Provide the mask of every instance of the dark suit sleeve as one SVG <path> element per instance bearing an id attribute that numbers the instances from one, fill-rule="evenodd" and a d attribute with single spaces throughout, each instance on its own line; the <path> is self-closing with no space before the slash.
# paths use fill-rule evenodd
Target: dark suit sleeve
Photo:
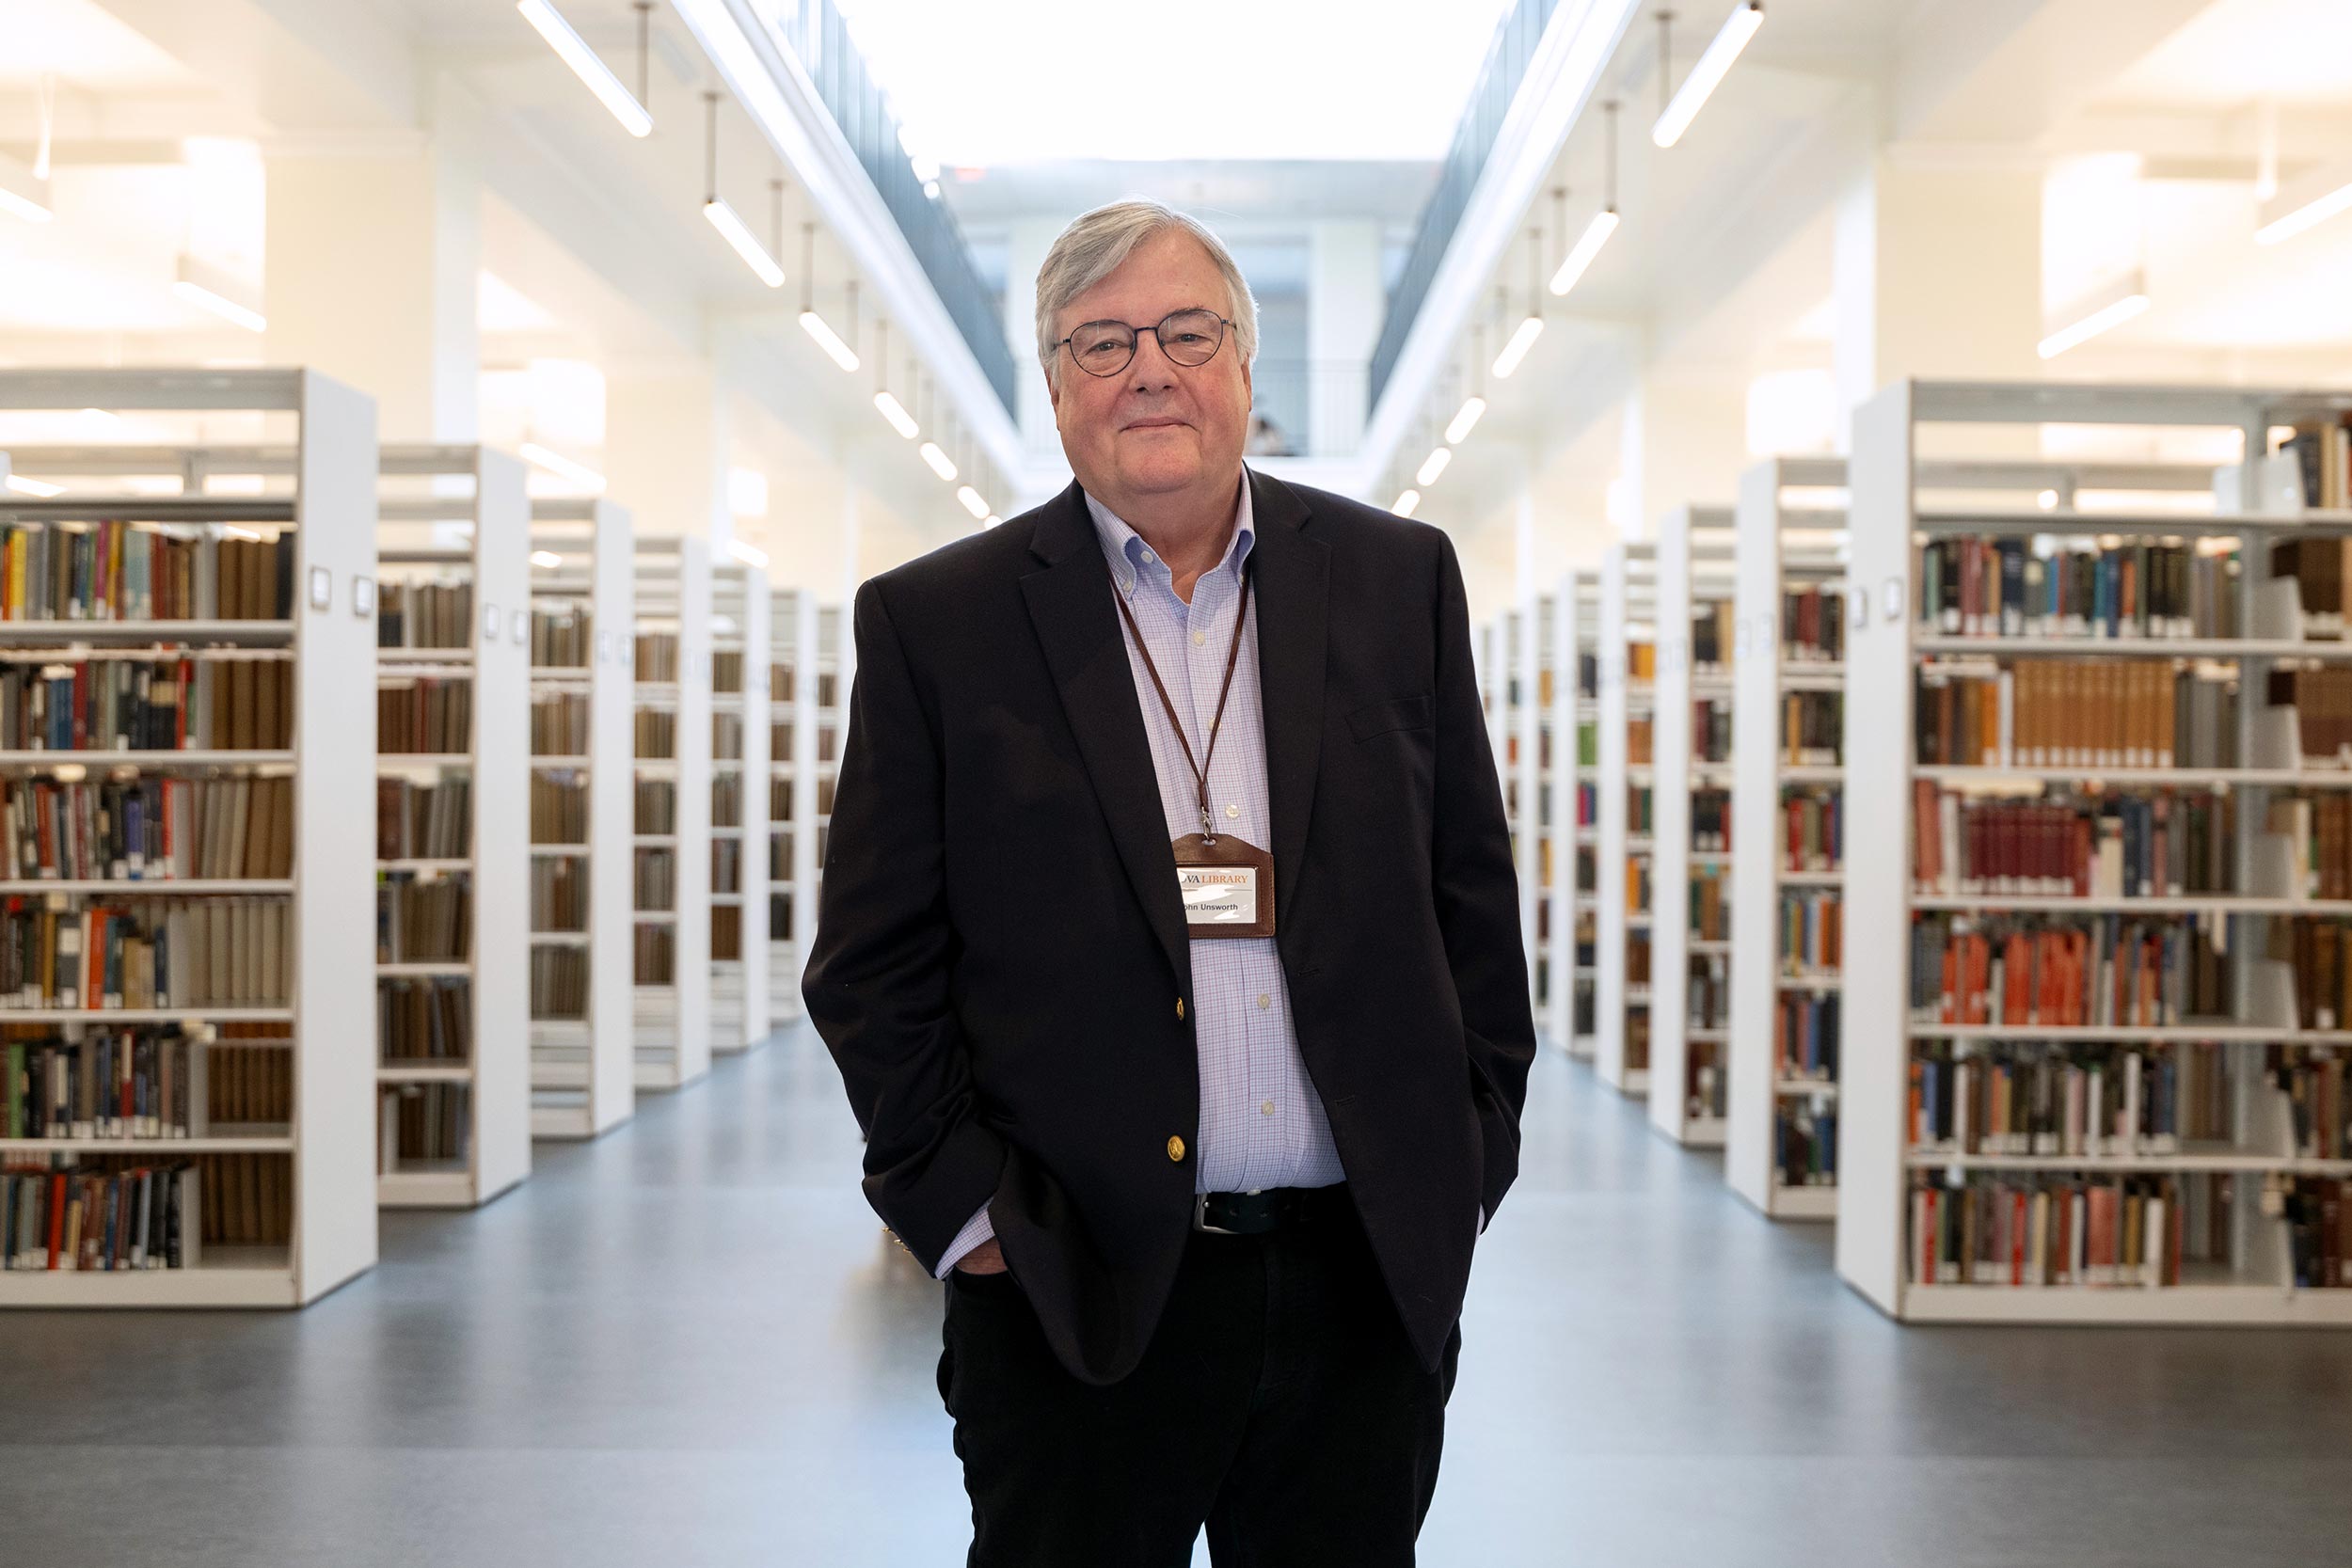
<path id="1" fill-rule="evenodd" d="M 866 1140 L 864 1189 L 870 1204 L 930 1272 L 963 1225 L 995 1193 L 1005 1158 L 1004 1143 L 978 1117 L 966 1042 L 950 1002 L 949 976 L 957 943 L 945 898 L 943 762 L 939 742 L 879 582 L 868 582 L 855 599 L 857 668 L 834 802 L 818 929 L 803 989 L 809 1014 L 837 1064 Z"/>
<path id="2" fill-rule="evenodd" d="M 1441 536 L 1437 577 L 1436 800 L 1433 851 L 1437 912 L 1464 1023 L 1471 1095 L 1481 1124 L 1484 1160 L 1480 1199 L 1489 1221 L 1518 1173 L 1520 1112 L 1535 1048 L 1532 1006 L 1518 920 L 1518 885 L 1507 820 L 1473 669 L 1466 594 L 1453 543 Z"/>

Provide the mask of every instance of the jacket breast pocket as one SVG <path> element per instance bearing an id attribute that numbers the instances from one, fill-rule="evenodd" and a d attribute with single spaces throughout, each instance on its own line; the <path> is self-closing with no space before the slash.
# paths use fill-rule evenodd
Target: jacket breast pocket
<path id="1" fill-rule="evenodd" d="M 1402 731 L 1434 729 L 1434 697 L 1430 693 L 1371 704 L 1350 711 L 1346 719 L 1355 740 L 1362 742 L 1382 735 Z"/>

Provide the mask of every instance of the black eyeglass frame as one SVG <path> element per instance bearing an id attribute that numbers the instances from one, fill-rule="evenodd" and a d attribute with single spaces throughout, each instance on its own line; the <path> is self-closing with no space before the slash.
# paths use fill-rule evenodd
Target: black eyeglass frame
<path id="1" fill-rule="evenodd" d="M 1101 379 L 1121 374 L 1132 363 L 1147 330 L 1159 343 L 1162 354 L 1182 368 L 1196 369 L 1214 361 L 1235 323 L 1205 307 L 1189 307 L 1171 312 L 1158 323 L 1146 326 L 1107 319 L 1083 323 L 1056 343 L 1056 347 L 1069 349 L 1073 363 L 1086 374 Z M 1168 346 L 1162 330 L 1178 316 L 1207 314 L 1219 324 L 1218 339 L 1208 355 L 1197 363 L 1187 364 L 1168 354 Z M 1131 334 L 1127 356 L 1118 366 L 1106 371 L 1094 371 L 1081 359 L 1074 349 L 1074 338 L 1091 326 L 1119 325 Z"/>

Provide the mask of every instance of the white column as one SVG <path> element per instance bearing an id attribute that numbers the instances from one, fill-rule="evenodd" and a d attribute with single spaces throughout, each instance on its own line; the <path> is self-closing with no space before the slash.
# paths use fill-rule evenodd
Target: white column
<path id="1" fill-rule="evenodd" d="M 608 370 L 607 386 L 605 465 L 608 495 L 632 510 L 640 535 L 702 537 L 710 541 L 715 553 L 724 551 L 733 534 L 726 483 L 731 444 L 724 388 L 706 364 L 675 363 Z"/>
<path id="2" fill-rule="evenodd" d="M 482 184 L 470 102 L 443 82 L 435 84 L 431 129 L 421 137 L 405 132 L 380 141 L 292 144 L 267 158 L 264 257 L 265 354 L 271 363 L 316 368 L 374 396 L 384 442 L 469 442 L 478 439 L 480 359 L 476 314 Z"/>
<path id="3" fill-rule="evenodd" d="M 1740 472 L 1746 463 L 1745 388 L 1704 374 L 1679 378 L 1648 369 L 1639 375 L 1622 408 L 1619 476 L 1609 498 L 1612 516 L 1628 538 L 1654 538 L 1659 516 L 1670 508 L 1693 504 L 1729 504 L 1736 495 Z"/>
<path id="4" fill-rule="evenodd" d="M 2040 378 L 2042 183 L 2040 171 L 2027 167 L 1925 166 L 1882 150 L 1864 177 L 1839 199 L 1835 232 L 1836 365 L 1839 404 L 1843 416 L 1892 381 L 1909 377 L 2032 379 Z"/>
<path id="5" fill-rule="evenodd" d="M 1308 297 L 1307 351 L 1309 366 L 1310 453 L 1333 456 L 1356 451 L 1367 416 L 1365 369 L 1379 333 L 1385 303 L 1381 283 L 1381 234 L 1378 223 L 1367 220 L 1320 221 L 1311 226 Z"/>

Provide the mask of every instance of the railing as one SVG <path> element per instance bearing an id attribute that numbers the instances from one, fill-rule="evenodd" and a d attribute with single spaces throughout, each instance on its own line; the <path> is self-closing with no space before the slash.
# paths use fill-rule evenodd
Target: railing
<path id="1" fill-rule="evenodd" d="M 1353 454 L 1359 444 L 1369 406 L 1366 395 L 1366 363 L 1361 360 L 1317 360 L 1260 357 L 1252 368 L 1253 416 L 1248 452 L 1260 456 L 1344 457 Z"/>
<path id="2" fill-rule="evenodd" d="M 833 0 L 766 0 L 780 31 L 810 75 L 818 94 L 899 229 L 942 302 L 1009 413 L 1016 407 L 1016 370 L 998 309 L 979 278 L 966 244 L 948 211 L 925 194 L 899 138 L 899 126 L 868 72 Z"/>
<path id="3" fill-rule="evenodd" d="M 1518 0 L 1502 18 L 1441 169 L 1439 181 L 1422 215 L 1407 261 L 1389 301 L 1388 312 L 1369 367 L 1369 400 L 1375 405 L 1444 257 L 1559 0 Z"/>

